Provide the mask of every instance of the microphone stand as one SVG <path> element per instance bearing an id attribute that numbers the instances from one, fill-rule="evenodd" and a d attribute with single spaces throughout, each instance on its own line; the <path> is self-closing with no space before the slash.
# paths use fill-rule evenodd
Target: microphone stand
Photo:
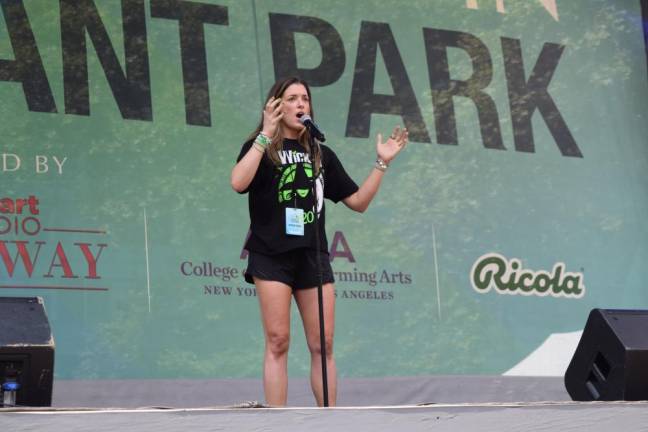
<path id="1" fill-rule="evenodd" d="M 319 147 L 309 130 L 309 142 L 311 161 L 313 168 L 313 173 L 311 189 L 314 197 L 314 228 L 315 232 L 316 258 L 318 286 L 318 302 L 320 335 L 320 339 L 322 371 L 323 397 L 323 403 L 324 407 L 329 407 L 327 367 L 325 337 L 323 298 L 323 278 L 321 260 L 319 226 L 317 189 L 316 185 L 317 179 L 321 173 L 317 170 L 315 155 L 316 155 L 315 146 Z M 321 158 L 321 150 L 316 152 L 319 153 Z"/>

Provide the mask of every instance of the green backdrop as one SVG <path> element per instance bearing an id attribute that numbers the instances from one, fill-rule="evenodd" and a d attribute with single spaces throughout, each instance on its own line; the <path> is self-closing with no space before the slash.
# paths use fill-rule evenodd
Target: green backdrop
<path id="1" fill-rule="evenodd" d="M 591 307 L 647 309 L 648 209 L 648 74 L 639 0 L 598 0 L 505 2 L 503 11 L 490 1 L 287 1 L 1 0 L 0 35 L 0 296 L 43 296 L 56 341 L 56 377 L 60 379 L 103 378 L 229 378 L 260 376 L 264 342 L 253 287 L 243 280 L 245 237 L 248 229 L 247 198 L 232 191 L 228 176 L 243 142 L 259 120 L 263 96 L 279 74 L 298 73 L 311 82 L 316 118 L 349 174 L 360 183 L 372 168 L 376 133 L 388 133 L 395 124 L 407 124 L 414 133 L 407 148 L 390 167 L 380 192 L 366 213 L 357 215 L 342 205 L 328 205 L 327 230 L 337 277 L 336 356 L 340 375 L 358 377 L 437 374 L 500 374 L 518 363 L 552 334 L 580 330 Z M 298 316 L 295 312 L 289 374 L 305 376 L 310 363 Z"/>

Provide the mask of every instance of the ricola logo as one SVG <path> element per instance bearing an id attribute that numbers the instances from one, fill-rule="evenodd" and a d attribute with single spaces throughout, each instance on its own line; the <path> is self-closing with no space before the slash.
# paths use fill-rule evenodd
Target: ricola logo
<path id="1" fill-rule="evenodd" d="M 554 297 L 581 298 L 585 294 L 584 278 L 582 273 L 565 272 L 565 263 L 559 262 L 554 265 L 552 272 L 542 270 L 536 271 L 522 268 L 520 260 L 515 258 L 509 260 L 500 254 L 490 253 L 480 257 L 472 267 L 470 276 L 472 287 L 478 292 L 483 294 L 488 292 L 493 288 L 500 294 L 545 296 L 550 295 Z"/>

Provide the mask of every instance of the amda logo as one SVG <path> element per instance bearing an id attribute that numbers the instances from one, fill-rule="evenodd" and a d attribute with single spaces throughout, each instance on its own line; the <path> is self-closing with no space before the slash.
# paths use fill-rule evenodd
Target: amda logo
<path id="1" fill-rule="evenodd" d="M 472 267 L 470 277 L 472 286 L 477 292 L 484 294 L 494 288 L 498 294 L 549 296 L 553 297 L 580 298 L 584 296 L 585 290 L 583 283 L 584 277 L 582 273 L 566 272 L 564 263 L 560 262 L 554 265 L 551 273 L 543 270 L 535 271 L 522 268 L 520 259 L 514 258 L 510 260 L 498 253 L 489 253 L 480 257 Z"/>

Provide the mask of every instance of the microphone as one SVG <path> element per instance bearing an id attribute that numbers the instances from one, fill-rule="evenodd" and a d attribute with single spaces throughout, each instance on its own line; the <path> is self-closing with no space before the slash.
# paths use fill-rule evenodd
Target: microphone
<path id="1" fill-rule="evenodd" d="M 310 116 L 306 114 L 302 114 L 299 118 L 300 123 L 302 123 L 308 130 L 312 136 L 316 139 L 321 142 L 325 142 L 325 136 L 316 124 L 312 120 Z"/>

